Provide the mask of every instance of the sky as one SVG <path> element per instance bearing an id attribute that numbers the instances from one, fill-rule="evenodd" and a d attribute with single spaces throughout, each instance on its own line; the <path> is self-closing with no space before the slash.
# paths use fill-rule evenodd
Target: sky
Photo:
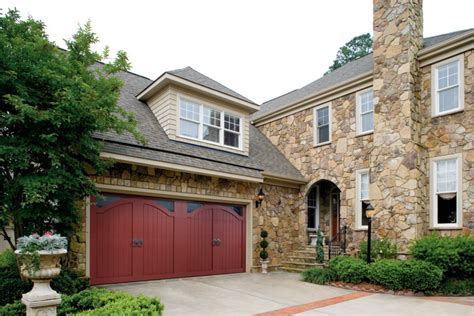
<path id="1" fill-rule="evenodd" d="M 31 16 L 44 22 L 50 39 L 60 46 L 65 47 L 63 40 L 71 37 L 78 27 L 90 20 L 94 31 L 101 40 L 100 49 L 106 44 L 113 53 L 120 49 L 126 51 L 132 64 L 132 71 L 154 80 L 165 71 L 189 66 L 258 103 L 263 102 L 303 86 L 321 77 L 335 58 L 338 49 L 355 36 L 365 33 L 372 33 L 372 0 L 334 0 L 330 1 L 314 0 L 176 0 L 95 1 L 85 0 L 74 1 L 54 0 L 2 0 L 0 7 L 4 10 L 16 7 L 23 17 Z M 424 0 L 424 37 L 431 36 L 474 27 L 474 0 Z"/>

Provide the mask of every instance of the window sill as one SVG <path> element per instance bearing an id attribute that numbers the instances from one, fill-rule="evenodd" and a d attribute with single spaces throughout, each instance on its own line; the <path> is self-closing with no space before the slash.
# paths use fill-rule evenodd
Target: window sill
<path id="1" fill-rule="evenodd" d="M 464 108 L 461 108 L 457 109 L 441 113 L 432 114 L 432 118 L 436 118 L 450 115 L 459 113 L 464 112 Z"/>
<path id="2" fill-rule="evenodd" d="M 327 145 L 329 145 L 333 142 L 329 141 L 327 142 L 315 144 L 312 146 L 316 148 L 317 147 L 321 147 Z"/>
<path id="3" fill-rule="evenodd" d="M 454 226 L 455 225 L 451 226 L 437 226 L 433 227 L 433 226 L 428 229 L 430 230 L 461 230 L 464 228 L 461 226 L 457 226 L 459 225 Z"/>
<path id="4" fill-rule="evenodd" d="M 362 133 L 357 133 L 355 137 L 361 137 L 369 135 L 373 135 L 374 133 L 373 129 L 372 131 L 370 131 Z"/>
<path id="5" fill-rule="evenodd" d="M 357 228 L 354 229 L 355 232 L 368 231 L 368 227 L 359 227 Z"/>

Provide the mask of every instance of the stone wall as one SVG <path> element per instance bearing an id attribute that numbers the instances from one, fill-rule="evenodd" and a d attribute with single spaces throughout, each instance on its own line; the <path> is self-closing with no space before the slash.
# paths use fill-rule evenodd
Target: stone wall
<path id="1" fill-rule="evenodd" d="M 375 0 L 374 5 L 374 18 L 373 25 L 374 31 L 373 54 L 374 61 L 373 82 L 374 104 L 374 148 L 370 157 L 370 199 L 376 211 L 374 221 L 374 231 L 382 237 L 389 236 L 387 229 L 392 230 L 391 234 L 397 239 L 399 250 L 406 251 L 409 242 L 423 233 L 423 219 L 426 215 L 426 207 L 424 191 L 426 171 L 423 167 L 425 153 L 419 141 L 420 134 L 419 91 L 419 71 L 416 57 L 422 43 L 423 24 L 422 19 L 422 0 L 397 0 L 389 1 Z"/>
<path id="2" fill-rule="evenodd" d="M 422 120 L 421 143 L 426 149 L 428 158 L 430 158 L 459 153 L 463 153 L 463 172 L 462 176 L 463 182 L 462 191 L 463 226 L 463 230 L 441 230 L 443 234 L 453 235 L 461 233 L 474 235 L 474 51 L 471 50 L 464 53 L 464 111 L 437 117 L 432 117 L 431 72 L 431 64 L 421 69 L 422 86 L 421 95 L 421 114 Z M 425 190 L 424 194 L 427 198 L 426 203 L 429 204 L 429 179 L 427 176 L 423 186 Z M 429 231 L 430 223 L 429 211 L 426 215 L 423 219 L 425 233 Z M 429 170 L 429 159 L 426 159 L 424 169 Z"/>
<path id="3" fill-rule="evenodd" d="M 306 109 L 258 127 L 285 156 L 310 182 L 304 189 L 303 196 L 304 210 L 306 206 L 306 195 L 312 186 L 321 180 L 327 180 L 332 182 L 341 190 L 340 201 L 340 210 L 341 226 L 346 223 L 350 229 L 348 241 L 350 249 L 355 249 L 366 236 L 366 231 L 362 230 L 358 231 L 354 229 L 355 213 L 355 171 L 361 169 L 368 168 L 370 154 L 373 149 L 373 134 L 356 136 L 356 120 L 355 113 L 356 95 L 354 93 L 335 99 L 331 101 L 332 113 L 332 140 L 330 144 L 319 146 L 314 146 L 313 139 L 313 109 Z M 329 233 L 329 220 L 330 214 L 321 213 L 320 221 L 327 236 Z"/>
<path id="4" fill-rule="evenodd" d="M 268 249 L 270 260 L 270 266 L 278 266 L 288 253 L 306 243 L 306 212 L 301 202 L 302 198 L 299 189 L 295 189 L 265 184 L 263 188 L 266 195 L 261 207 L 254 209 L 251 215 L 253 224 L 252 239 L 253 248 L 252 261 L 253 266 L 259 266 L 259 245 L 260 239 L 259 234 L 261 229 L 266 229 L 269 233 L 268 241 L 270 242 Z M 261 185 L 210 177 L 124 164 L 116 164 L 113 170 L 104 176 L 92 176 L 98 184 L 116 185 L 122 187 L 141 188 L 159 191 L 186 193 L 225 198 L 254 199 Z M 70 265 L 84 273 L 86 266 L 86 249 L 85 213 L 77 234 L 71 241 Z"/>

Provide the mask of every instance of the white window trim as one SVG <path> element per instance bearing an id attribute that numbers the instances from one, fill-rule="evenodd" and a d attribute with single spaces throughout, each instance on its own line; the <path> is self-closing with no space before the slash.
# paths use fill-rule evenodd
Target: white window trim
<path id="1" fill-rule="evenodd" d="M 307 228 L 311 231 L 317 231 L 319 227 L 320 223 L 320 204 L 319 189 L 319 185 L 317 185 L 314 187 L 316 191 L 316 199 L 315 218 L 315 228 Z M 313 188 L 309 189 L 312 190 L 312 189 Z"/>
<path id="2" fill-rule="evenodd" d="M 463 162 L 462 153 L 457 154 L 442 156 L 435 157 L 430 159 L 430 217 L 431 229 L 457 229 L 462 228 L 462 166 Z M 456 216 L 457 222 L 454 224 L 438 224 L 438 219 L 436 191 L 436 163 L 443 160 L 447 160 L 450 159 L 456 159 L 457 167 L 457 174 L 456 207 L 457 205 Z"/>
<path id="3" fill-rule="evenodd" d="M 371 87 L 357 92 L 356 95 L 356 134 L 357 136 L 362 135 L 372 134 L 374 131 L 374 129 L 362 132 L 361 130 L 362 126 L 361 118 L 362 112 L 361 114 L 360 107 L 361 103 L 360 101 L 361 95 L 371 91 L 373 92 L 373 88 Z M 372 111 L 373 117 L 373 123 L 375 127 L 375 124 L 374 107 Z"/>
<path id="4" fill-rule="evenodd" d="M 177 137 L 216 146 L 234 150 L 238 150 L 243 151 L 243 146 L 244 118 L 240 115 L 217 106 L 206 103 L 192 97 L 187 96 L 178 95 L 177 116 L 177 120 L 176 124 L 177 128 Z M 203 118 L 204 112 L 203 108 L 206 107 L 220 112 L 221 122 L 219 129 L 219 142 L 215 142 L 204 140 L 202 134 L 204 125 L 209 125 L 204 123 Z M 197 104 L 200 106 L 200 122 L 181 117 L 181 100 L 184 99 Z M 194 122 L 199 124 L 198 131 L 198 138 L 187 136 L 181 134 L 181 126 L 180 121 L 181 119 Z M 239 133 L 224 128 L 224 117 L 226 113 L 233 116 L 239 118 L 240 124 L 240 129 Z M 235 147 L 224 144 L 224 130 L 234 133 L 239 135 L 239 147 Z"/>
<path id="5" fill-rule="evenodd" d="M 367 173 L 369 176 L 369 189 L 370 187 L 370 173 L 368 168 L 364 169 L 356 170 L 356 180 L 355 201 L 356 205 L 355 212 L 355 217 L 356 229 L 361 230 L 367 230 L 369 226 L 365 225 L 362 225 L 362 209 L 360 201 L 361 201 L 360 197 L 361 183 L 360 178 L 361 180 L 361 175 Z M 369 200 L 370 198 L 370 189 L 369 191 Z"/>
<path id="6" fill-rule="evenodd" d="M 329 144 L 332 142 L 332 104 L 333 103 L 329 102 L 316 106 L 313 110 L 313 127 L 314 131 L 313 136 L 314 139 L 313 143 L 315 147 L 324 145 Z M 325 107 L 328 107 L 329 123 L 329 140 L 325 142 L 319 143 L 318 144 L 319 135 L 317 123 L 317 110 L 318 110 Z"/>
<path id="7" fill-rule="evenodd" d="M 431 66 L 431 93 L 432 113 L 432 117 L 447 115 L 454 113 L 459 112 L 464 110 L 464 54 L 462 54 L 457 56 L 444 60 Z M 458 108 L 447 111 L 441 112 L 438 111 L 439 105 L 438 82 L 438 69 L 442 66 L 453 62 L 458 61 L 458 88 L 458 96 L 459 104 Z"/>

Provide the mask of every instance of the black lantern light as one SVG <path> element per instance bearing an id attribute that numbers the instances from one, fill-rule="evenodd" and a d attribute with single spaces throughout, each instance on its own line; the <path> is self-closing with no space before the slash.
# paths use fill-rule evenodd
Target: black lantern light
<path id="1" fill-rule="evenodd" d="M 261 187 L 257 195 L 256 200 L 256 208 L 258 208 L 261 204 L 265 196 L 264 192 L 263 191 L 262 187 Z"/>
<path id="2" fill-rule="evenodd" d="M 374 216 L 375 212 L 375 210 L 373 206 L 369 203 L 366 208 L 366 216 L 368 220 L 368 230 L 367 249 L 367 263 L 370 263 L 371 261 L 371 227 L 372 217 Z"/>

